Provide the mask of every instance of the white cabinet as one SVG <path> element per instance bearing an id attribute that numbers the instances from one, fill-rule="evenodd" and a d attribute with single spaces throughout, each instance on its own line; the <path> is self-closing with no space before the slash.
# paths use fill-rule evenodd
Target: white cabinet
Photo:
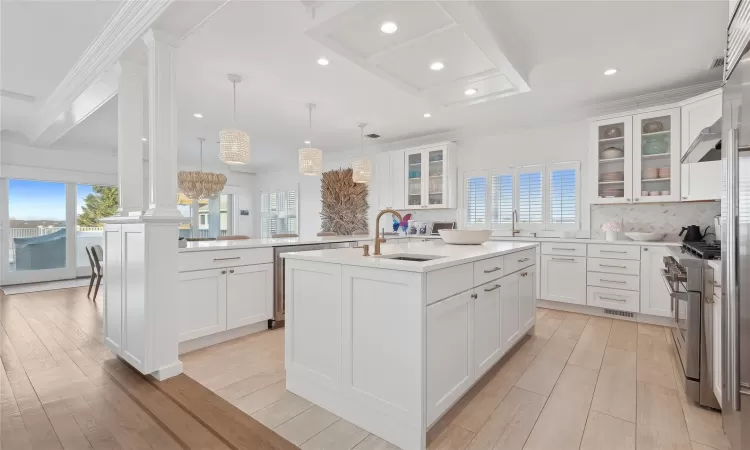
<path id="1" fill-rule="evenodd" d="M 408 149 L 404 151 L 404 177 L 405 181 L 404 190 L 404 196 L 405 208 L 455 208 L 457 186 L 456 179 L 456 171 L 453 162 L 453 145 L 449 143 L 439 144 Z"/>
<path id="2" fill-rule="evenodd" d="M 227 268 L 178 273 L 178 338 L 180 342 L 205 336 L 226 330 L 227 321 L 226 302 L 226 291 L 227 283 L 226 276 Z"/>
<path id="3" fill-rule="evenodd" d="M 377 174 L 378 205 L 378 209 L 404 209 L 404 158 L 403 151 L 393 151 L 380 153 L 376 155 Z"/>
<path id="4" fill-rule="evenodd" d="M 511 347 L 520 336 L 520 332 L 521 328 L 519 312 L 519 297 L 520 273 L 516 272 L 500 280 L 501 282 L 500 294 L 501 298 L 501 344 L 503 349 L 507 349 Z"/>
<path id="5" fill-rule="evenodd" d="M 661 276 L 661 271 L 664 266 L 663 257 L 668 255 L 666 248 L 662 246 L 641 246 L 640 305 L 640 313 L 668 317 L 672 317 L 671 299 Z"/>
<path id="6" fill-rule="evenodd" d="M 498 361 L 502 350 L 500 333 L 501 327 L 501 280 L 497 280 L 475 288 L 474 305 L 474 352 L 475 376 L 480 377 Z"/>
<path id="7" fill-rule="evenodd" d="M 427 403 L 427 423 L 431 423 L 446 410 L 467 391 L 474 381 L 473 338 L 472 322 L 474 304 L 471 290 L 426 306 L 426 361 L 427 385 L 426 389 Z"/>
<path id="8" fill-rule="evenodd" d="M 601 204 L 630 203 L 632 198 L 632 167 L 633 159 L 632 155 L 633 143 L 632 116 L 626 116 L 613 119 L 595 121 L 590 124 L 590 168 L 591 166 L 590 189 L 592 203 Z"/>
<path id="9" fill-rule="evenodd" d="M 685 155 L 691 144 L 704 128 L 711 126 L 716 120 L 722 116 L 722 95 L 721 90 L 716 90 L 698 97 L 695 101 L 683 104 L 681 111 L 681 130 L 682 134 L 681 143 L 681 155 Z M 721 161 L 708 161 L 710 162 L 688 163 L 681 165 L 681 200 L 685 201 L 720 200 L 721 178 Z"/>
<path id="10" fill-rule="evenodd" d="M 267 320 L 272 317 L 273 291 L 273 264 L 260 264 L 258 265 L 242 266 L 229 268 L 227 273 L 226 294 L 226 328 L 230 329 Z"/>
<path id="11" fill-rule="evenodd" d="M 720 296 L 713 295 L 712 322 L 712 348 L 711 354 L 712 380 L 712 385 L 713 391 L 719 403 L 722 404 L 722 362 L 721 358 L 722 350 L 722 310 L 722 304 Z"/>
<path id="12" fill-rule="evenodd" d="M 571 257 L 548 255 L 543 254 L 541 273 L 542 278 L 541 285 L 542 293 L 541 298 L 547 300 L 558 301 L 577 304 L 586 304 L 586 284 L 587 280 L 586 257 Z"/>
<path id="13" fill-rule="evenodd" d="M 519 289 L 519 319 L 521 330 L 527 330 L 534 325 L 536 317 L 536 266 L 533 266 L 520 272 Z"/>
<path id="14" fill-rule="evenodd" d="M 680 108 L 675 108 L 633 115 L 633 194 L 634 202 L 652 202 L 679 201 L 680 177 L 681 173 L 680 130 Z"/>

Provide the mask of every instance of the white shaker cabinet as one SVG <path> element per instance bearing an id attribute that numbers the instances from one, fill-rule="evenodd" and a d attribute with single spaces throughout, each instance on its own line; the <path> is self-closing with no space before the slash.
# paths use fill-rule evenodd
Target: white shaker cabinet
<path id="1" fill-rule="evenodd" d="M 227 283 L 226 274 L 228 269 L 222 268 L 178 273 L 178 338 L 180 342 L 213 334 L 226 330 L 227 323 L 226 296 Z"/>
<path id="2" fill-rule="evenodd" d="M 718 89 L 700 96 L 693 101 L 683 103 L 681 110 L 681 156 L 685 155 L 693 142 L 703 129 L 712 125 L 722 116 L 722 91 Z M 721 180 L 721 161 L 707 161 L 709 162 L 689 163 L 681 164 L 681 201 L 719 200 L 721 192 L 721 183 L 716 180 Z"/>
<path id="3" fill-rule="evenodd" d="M 404 209 L 404 151 L 381 152 L 376 155 L 378 202 L 378 209 Z"/>
<path id="4" fill-rule="evenodd" d="M 712 353 L 711 357 L 712 361 L 710 362 L 712 369 L 712 387 L 715 395 L 720 404 L 722 403 L 722 362 L 721 358 L 722 350 L 722 319 L 722 304 L 720 296 L 713 295 L 712 328 Z"/>
<path id="5" fill-rule="evenodd" d="M 680 201 L 681 152 L 680 147 L 680 108 L 675 108 L 662 110 L 633 115 L 633 202 L 645 203 Z"/>
<path id="6" fill-rule="evenodd" d="M 507 349 L 511 347 L 519 337 L 521 328 L 519 310 L 519 299 L 520 271 L 502 278 L 501 283 L 500 293 L 501 301 L 501 336 L 502 340 L 501 344 L 503 349 Z"/>
<path id="7" fill-rule="evenodd" d="M 456 169 L 453 162 L 454 145 L 450 143 L 437 144 L 413 148 L 404 150 L 404 198 L 405 208 L 411 209 L 416 208 L 428 209 L 445 208 L 456 208 L 456 192 L 457 188 Z"/>
<path id="8" fill-rule="evenodd" d="M 500 332 L 501 328 L 501 284 L 501 280 L 497 280 L 475 288 L 476 297 L 474 301 L 474 347 L 475 377 L 480 377 L 491 367 L 496 363 L 499 358 L 502 349 Z"/>
<path id="9" fill-rule="evenodd" d="M 536 291 L 536 265 L 525 269 L 520 272 L 519 289 L 519 320 L 521 329 L 524 330 L 532 326 L 536 318 L 536 300 L 537 296 Z"/>
<path id="10" fill-rule="evenodd" d="M 590 123 L 590 141 L 589 145 L 591 174 L 590 179 L 590 191 L 593 204 L 608 204 L 631 203 L 632 197 L 632 183 L 633 143 L 632 116 L 625 116 L 612 119 L 607 119 L 596 121 Z"/>
<path id="11" fill-rule="evenodd" d="M 256 323 L 272 318 L 273 292 L 273 264 L 260 264 L 255 265 L 232 267 L 227 270 L 226 279 L 226 328 L 231 329 L 242 326 Z"/>
<path id="12" fill-rule="evenodd" d="M 664 267 L 663 258 L 669 254 L 664 246 L 643 246 L 641 249 L 640 300 L 640 313 L 668 317 L 672 316 L 671 299 L 661 275 L 661 271 Z"/>
<path id="13" fill-rule="evenodd" d="M 541 282 L 542 294 L 541 298 L 548 300 L 585 305 L 587 296 L 587 262 L 586 257 L 575 257 L 548 255 L 543 254 L 542 257 Z"/>

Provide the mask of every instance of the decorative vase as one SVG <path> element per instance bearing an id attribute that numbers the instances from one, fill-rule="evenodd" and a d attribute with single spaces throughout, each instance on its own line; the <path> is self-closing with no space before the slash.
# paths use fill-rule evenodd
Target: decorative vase
<path id="1" fill-rule="evenodd" d="M 609 241 L 616 241 L 617 239 L 617 232 L 615 231 L 606 231 L 605 234 L 606 240 Z"/>

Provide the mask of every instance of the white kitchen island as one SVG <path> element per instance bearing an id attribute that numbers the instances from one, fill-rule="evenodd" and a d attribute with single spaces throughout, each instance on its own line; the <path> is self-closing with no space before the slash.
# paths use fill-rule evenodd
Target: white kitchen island
<path id="1" fill-rule="evenodd" d="M 425 449 L 427 430 L 456 402 L 535 325 L 535 261 L 535 243 L 489 242 L 479 246 L 453 246 L 438 242 L 383 245 L 382 256 L 363 256 L 362 249 L 353 248 L 286 253 L 286 308 L 285 347 L 287 389 L 406 450 Z M 423 261 L 393 259 L 400 256 Z"/>

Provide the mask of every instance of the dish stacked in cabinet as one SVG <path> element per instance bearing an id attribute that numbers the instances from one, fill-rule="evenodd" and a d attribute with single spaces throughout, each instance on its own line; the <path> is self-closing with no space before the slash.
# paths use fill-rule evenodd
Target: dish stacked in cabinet
<path id="1" fill-rule="evenodd" d="M 640 280 L 640 247 L 636 246 L 596 244 L 588 244 L 587 284 L 587 294 L 586 305 L 631 312 L 639 312 L 640 306 L 639 300 Z"/>

